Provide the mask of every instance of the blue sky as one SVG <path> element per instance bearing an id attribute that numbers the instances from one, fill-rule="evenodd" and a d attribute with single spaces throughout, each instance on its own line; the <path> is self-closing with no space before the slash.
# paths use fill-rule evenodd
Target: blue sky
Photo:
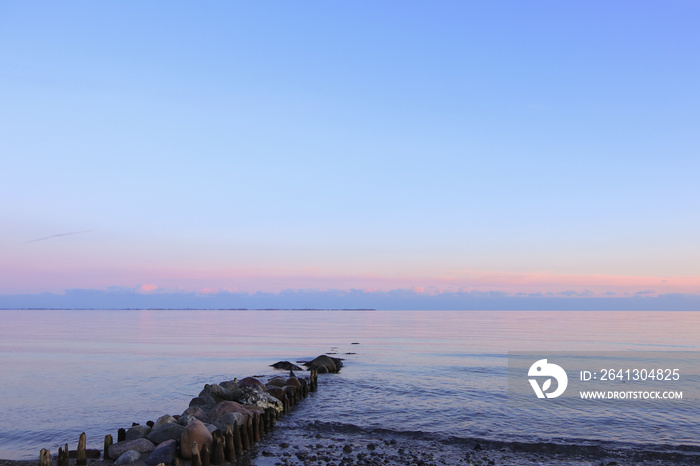
<path id="1" fill-rule="evenodd" d="M 595 296 L 700 292 L 699 203 L 700 37 L 696 23 L 700 7 L 696 2 L 393 2 L 215 3 L 202 6 L 179 2 L 63 2 L 59 4 L 30 2 L 0 4 L 0 219 L 0 293 L 5 295 L 125 287 L 144 292 L 277 292 L 287 289 L 442 292 L 591 293 Z"/>

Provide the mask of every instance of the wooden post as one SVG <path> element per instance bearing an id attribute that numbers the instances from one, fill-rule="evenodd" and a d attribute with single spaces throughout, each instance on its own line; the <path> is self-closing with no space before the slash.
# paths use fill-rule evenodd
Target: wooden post
<path id="1" fill-rule="evenodd" d="M 76 465 L 79 466 L 84 466 L 87 464 L 86 453 L 86 435 L 83 431 L 79 438 L 77 450 L 77 454 Z"/>
<path id="2" fill-rule="evenodd" d="M 250 443 L 248 435 L 247 422 L 243 421 L 239 428 L 240 433 L 241 437 L 242 447 L 243 451 L 246 451 L 250 449 Z"/>
<path id="3" fill-rule="evenodd" d="M 47 449 L 41 449 L 40 453 L 39 462 L 39 466 L 51 466 L 50 451 Z"/>
<path id="4" fill-rule="evenodd" d="M 266 413 L 262 412 L 264 413 L 258 413 L 258 439 L 261 440 L 264 436 L 265 432 L 264 423 L 264 414 Z"/>
<path id="5" fill-rule="evenodd" d="M 125 441 L 126 437 L 126 430 L 122 428 L 118 429 L 117 442 L 120 442 Z"/>
<path id="6" fill-rule="evenodd" d="M 108 451 L 109 447 L 113 444 L 113 439 L 112 435 L 109 434 L 105 436 L 104 443 L 104 452 L 103 457 L 104 459 L 108 459 Z"/>
<path id="7" fill-rule="evenodd" d="M 247 417 L 246 421 L 246 425 L 248 437 L 249 444 L 250 448 L 252 448 L 255 442 L 254 434 L 253 429 L 253 417 L 252 415 Z"/>
<path id="8" fill-rule="evenodd" d="M 243 449 L 243 444 L 241 432 L 240 428 L 237 422 L 234 422 L 233 429 L 234 442 L 236 455 L 238 456 L 242 455 Z"/>
<path id="9" fill-rule="evenodd" d="M 217 429 L 213 434 L 213 439 L 211 455 L 211 463 L 218 466 L 224 464 L 225 459 L 224 448 L 224 437 L 222 433 Z M 227 428 L 228 431 L 228 425 Z"/>
<path id="10" fill-rule="evenodd" d="M 192 453 L 191 466 L 202 466 L 198 444 L 194 441 L 192 444 Z"/>
<path id="11" fill-rule="evenodd" d="M 234 439 L 233 425 L 228 424 L 230 425 L 226 425 L 225 444 L 224 455 L 226 462 L 232 463 L 236 461 L 236 447 Z"/>
<path id="12" fill-rule="evenodd" d="M 255 443 L 259 442 L 261 437 L 260 434 L 259 426 L 260 420 L 260 416 L 258 412 L 254 412 L 252 418 L 253 442 Z"/>
<path id="13" fill-rule="evenodd" d="M 68 466 L 69 464 L 69 459 L 68 446 L 69 445 L 65 444 L 65 449 L 60 447 L 59 446 L 58 453 L 58 457 L 57 462 L 58 466 Z"/>
<path id="14" fill-rule="evenodd" d="M 200 452 L 202 466 L 210 466 L 210 454 L 208 446 L 204 443 L 201 448 L 201 454 Z"/>

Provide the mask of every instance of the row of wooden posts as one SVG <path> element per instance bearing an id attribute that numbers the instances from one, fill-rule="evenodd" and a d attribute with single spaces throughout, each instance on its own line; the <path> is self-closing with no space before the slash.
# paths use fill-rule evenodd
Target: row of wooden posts
<path id="1" fill-rule="evenodd" d="M 214 431 L 211 452 L 206 445 L 200 447 L 194 442 L 192 448 L 193 456 L 191 462 L 192 466 L 200 466 L 221 465 L 235 462 L 244 452 L 248 450 L 266 434 L 271 431 L 279 418 L 290 411 L 291 407 L 295 406 L 311 392 L 316 391 L 318 374 L 316 370 L 311 370 L 309 383 L 301 385 L 300 390 L 295 390 L 285 394 L 283 402 L 283 409 L 281 413 L 274 408 L 266 408 L 263 413 L 255 412 L 252 416 L 248 416 L 245 423 L 240 425 L 236 422 L 226 426 L 226 432 L 222 434 L 219 430 Z M 79 438 L 77 450 L 75 454 L 76 466 L 83 466 L 87 464 L 88 451 L 86 447 L 86 435 L 83 431 Z M 69 466 L 69 456 L 68 443 L 63 449 L 59 447 L 57 461 L 59 466 Z M 40 452 L 39 466 L 51 466 L 50 450 L 43 448 Z M 104 459 L 108 459 L 108 449 L 113 443 L 113 435 L 106 435 L 104 441 Z M 126 437 L 126 430 L 122 428 L 118 432 L 118 442 L 124 441 Z M 179 460 L 175 458 L 174 464 L 169 466 L 178 466 Z M 148 425 L 154 424 L 150 420 Z"/>

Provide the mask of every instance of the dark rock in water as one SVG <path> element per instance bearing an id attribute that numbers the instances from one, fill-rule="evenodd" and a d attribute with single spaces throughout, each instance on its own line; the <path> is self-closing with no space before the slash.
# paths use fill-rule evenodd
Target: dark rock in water
<path id="1" fill-rule="evenodd" d="M 478 451 L 482 450 L 482 449 L 481 445 L 477 443 L 473 448 L 473 450 Z"/>
<path id="2" fill-rule="evenodd" d="M 296 370 L 300 371 L 304 369 L 288 361 L 281 361 L 271 365 L 271 367 L 273 367 L 277 369 L 286 370 Z"/>
<path id="3" fill-rule="evenodd" d="M 208 420 L 208 414 L 199 406 L 189 406 L 182 414 L 182 416 L 192 416 L 203 421 Z M 180 419 L 179 422 L 184 425 L 188 424 Z"/>
<path id="4" fill-rule="evenodd" d="M 138 461 L 141 457 L 141 453 L 137 451 L 133 450 L 129 450 L 120 455 L 119 458 L 113 463 L 117 466 L 134 463 Z"/>
<path id="5" fill-rule="evenodd" d="M 350 445 L 346 445 L 343 447 L 343 451 L 346 453 L 351 453 L 352 451 L 352 447 Z"/>
<path id="6" fill-rule="evenodd" d="M 112 445 L 108 448 L 108 456 L 113 459 L 117 459 L 124 453 L 127 451 L 132 450 L 142 453 L 149 453 L 155 449 L 154 443 L 147 439 L 143 438 L 130 441 L 119 442 Z"/>
<path id="7" fill-rule="evenodd" d="M 310 371 L 314 369 L 318 371 L 318 373 L 338 373 L 343 364 L 341 359 L 337 358 L 333 358 L 329 356 L 325 355 L 321 355 L 311 361 L 305 364 Z"/>
<path id="8" fill-rule="evenodd" d="M 132 427 L 127 430 L 125 440 L 127 441 L 134 440 L 147 437 L 151 430 L 151 427 L 147 426 L 136 425 Z"/>
<path id="9" fill-rule="evenodd" d="M 155 427 L 151 431 L 146 438 L 157 445 L 168 440 L 174 439 L 179 440 L 186 427 L 178 423 L 166 423 Z"/>
<path id="10" fill-rule="evenodd" d="M 233 412 L 237 412 L 245 415 L 249 415 L 252 413 L 240 404 L 241 403 L 230 401 L 225 401 L 216 405 L 212 410 L 209 415 L 209 422 L 213 424 L 221 417 L 226 414 Z"/>
<path id="11" fill-rule="evenodd" d="M 264 384 L 259 380 L 253 377 L 246 377 L 238 382 L 238 386 L 242 389 L 247 387 L 262 391 L 266 391 Z"/>
<path id="12" fill-rule="evenodd" d="M 205 424 L 197 419 L 193 419 L 186 427 L 181 436 L 180 446 L 181 454 L 184 459 L 192 459 L 192 445 L 195 441 L 201 449 L 205 445 L 211 450 L 213 438 L 211 433 Z"/>
<path id="13" fill-rule="evenodd" d="M 152 451 L 148 458 L 144 462 L 149 466 L 156 466 L 161 463 L 168 465 L 170 465 L 176 456 L 176 449 L 177 441 L 173 439 L 167 440 L 158 445 L 156 449 Z"/>

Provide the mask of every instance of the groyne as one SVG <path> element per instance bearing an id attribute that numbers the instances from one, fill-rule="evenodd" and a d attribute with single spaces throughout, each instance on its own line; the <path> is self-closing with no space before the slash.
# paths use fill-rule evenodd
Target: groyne
<path id="1" fill-rule="evenodd" d="M 283 360 L 271 366 L 288 373 L 284 375 L 252 376 L 205 385 L 197 397 L 192 398 L 187 408 L 180 414 L 165 414 L 155 421 L 149 421 L 144 424 L 132 423 L 132 427 L 119 429 L 115 440 L 111 434 L 105 436 L 103 450 L 87 449 L 85 432 L 79 436 L 77 449 L 70 451 L 67 444 L 59 449 L 56 459 L 57 466 L 69 466 L 69 458 L 75 458 L 75 466 L 86 466 L 88 458 L 101 458 L 112 461 L 118 466 L 133 464 L 145 464 L 149 466 L 178 466 L 181 461 L 191 462 L 191 466 L 206 466 L 236 463 L 258 442 L 275 427 L 277 421 L 311 393 L 318 389 L 318 373 L 339 372 L 342 360 L 323 355 L 305 364 L 305 369 Z M 41 449 L 39 456 L 39 466 L 52 466 L 52 460 L 49 449 Z"/>

